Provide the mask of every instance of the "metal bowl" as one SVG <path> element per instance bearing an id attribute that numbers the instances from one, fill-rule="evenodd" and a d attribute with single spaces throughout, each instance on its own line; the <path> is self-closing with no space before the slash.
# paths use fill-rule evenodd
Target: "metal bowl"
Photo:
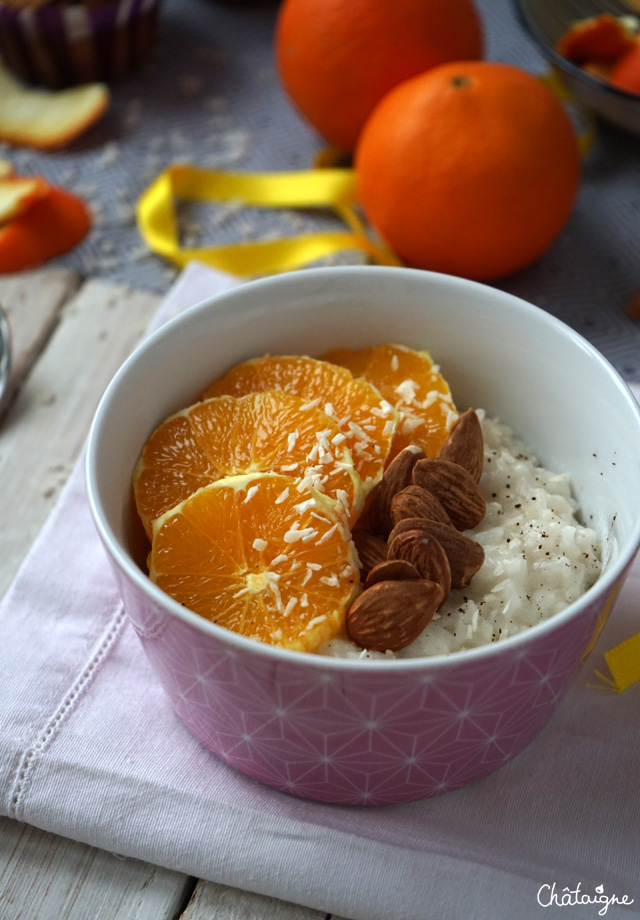
<path id="1" fill-rule="evenodd" d="M 627 16 L 640 13 L 639 7 L 620 0 L 609 0 L 602 2 L 595 0 L 513 0 L 522 26 L 542 54 L 549 62 L 553 70 L 576 101 L 591 110 L 607 122 L 634 134 L 640 136 L 640 96 L 621 90 L 586 72 L 582 68 L 563 57 L 556 50 L 556 43 L 574 20 L 586 19 L 607 12 L 615 16 Z"/>

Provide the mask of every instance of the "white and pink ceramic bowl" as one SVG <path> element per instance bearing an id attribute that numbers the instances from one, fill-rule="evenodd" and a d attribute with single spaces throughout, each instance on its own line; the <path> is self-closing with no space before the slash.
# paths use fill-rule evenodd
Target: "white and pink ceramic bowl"
<path id="1" fill-rule="evenodd" d="M 533 740 L 552 715 L 603 627 L 616 591 L 640 544 L 640 412 L 628 389 L 604 358 L 576 333 L 536 307 L 492 288 L 448 276 L 395 268 L 343 267 L 304 271 L 250 283 L 200 304 L 156 332 L 126 361 L 104 394 L 91 430 L 86 467 L 91 508 L 125 604 L 151 664 L 182 722 L 216 755 L 256 780 L 297 795 L 329 802 L 360 804 L 402 802 L 437 795 L 470 783 L 501 767 Z M 167 416 L 195 400 L 207 384 L 236 362 L 269 352 L 319 355 L 332 346 L 360 347 L 389 341 L 429 349 L 449 382 L 458 407 L 482 407 L 511 425 L 549 468 L 570 473 L 585 518 L 607 540 L 613 556 L 601 578 L 577 603 L 527 633 L 472 651 L 426 659 L 374 661 L 332 659 L 265 646 L 222 629 L 178 605 L 150 582 L 131 549 L 130 480 L 136 458 L 149 433 Z"/>

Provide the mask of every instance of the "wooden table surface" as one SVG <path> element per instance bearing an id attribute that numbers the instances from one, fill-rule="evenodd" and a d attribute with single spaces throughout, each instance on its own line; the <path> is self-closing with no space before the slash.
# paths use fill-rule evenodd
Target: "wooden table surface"
<path id="1" fill-rule="evenodd" d="M 61 267 L 0 278 L 0 302 L 9 316 L 13 342 L 12 399 L 0 420 L 0 501 L 3 523 L 0 533 L 0 597 L 4 594 L 54 504 L 81 451 L 99 398 L 115 371 L 135 345 L 158 304 L 159 296 L 102 281 L 82 279 L 72 271 Z M 5 920 L 200 920 L 326 920 L 325 913 L 205 881 L 97 849 L 0 817 L 0 919 Z"/>

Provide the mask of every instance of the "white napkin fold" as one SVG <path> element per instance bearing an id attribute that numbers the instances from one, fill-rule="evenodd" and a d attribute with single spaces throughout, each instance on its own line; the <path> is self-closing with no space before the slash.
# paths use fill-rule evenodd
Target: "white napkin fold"
<path id="1" fill-rule="evenodd" d="M 606 917 L 624 920 L 640 916 L 640 684 L 621 695 L 591 687 L 594 667 L 603 668 L 602 653 L 639 629 L 640 562 L 633 568 L 608 625 L 572 690 L 540 737 L 512 762 L 479 783 L 439 798 L 407 805 L 355 808 L 307 802 L 274 791 L 232 770 L 201 746 L 179 722 L 149 667 L 120 602 L 89 513 L 80 462 L 0 607 L 0 813 L 88 844 L 223 883 L 277 897 L 355 920 L 457 920 L 461 918 L 527 920 Z M 156 324 L 235 281 L 193 262 L 161 305 Z M 628 904 L 607 903 L 613 895 Z"/>

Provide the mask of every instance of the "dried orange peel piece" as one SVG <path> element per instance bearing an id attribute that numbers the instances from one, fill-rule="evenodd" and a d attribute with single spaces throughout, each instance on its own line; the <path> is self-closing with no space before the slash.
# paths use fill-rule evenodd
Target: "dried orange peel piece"
<path id="1" fill-rule="evenodd" d="M 351 456 L 345 445 L 345 438 L 335 421 L 307 400 L 281 391 L 267 391 L 242 397 L 222 396 L 200 402 L 169 417 L 151 436 L 145 445 L 134 470 L 133 485 L 137 509 L 148 536 L 152 535 L 152 522 L 202 487 L 226 476 L 271 471 L 290 474 L 297 482 L 296 491 L 311 486 L 336 501 L 349 521 L 353 521 L 362 508 L 364 498 L 362 484 L 354 469 Z"/>
<path id="2" fill-rule="evenodd" d="M 15 79 L 0 63 L 0 140 L 17 145 L 23 145 L 45 150 L 57 149 L 68 144 L 82 134 L 104 114 L 110 102 L 110 92 L 104 84 L 89 84 L 56 91 L 27 87 Z"/>
<path id="3" fill-rule="evenodd" d="M 579 64 L 590 63 L 598 63 L 605 64 L 613 62 L 634 45 L 634 33 L 623 19 L 608 13 L 603 14 L 586 19 L 573 22 L 570 27 L 557 42 L 556 49 L 562 56 Z"/>
<path id="4" fill-rule="evenodd" d="M 5 223 L 23 213 L 34 203 L 47 195 L 49 191 L 49 185 L 40 177 L 22 177 L 10 175 L 4 177 L 0 176 L 0 224 Z"/>
<path id="5" fill-rule="evenodd" d="M 26 211 L 0 227 L 0 273 L 12 273 L 39 266 L 50 259 L 62 254 L 82 240 L 91 227 L 91 215 L 84 201 L 66 190 L 55 186 L 48 186 L 47 194 L 30 205 Z"/>
<path id="6" fill-rule="evenodd" d="M 336 421 L 345 438 L 345 445 L 351 452 L 355 469 L 362 480 L 366 494 L 380 480 L 396 428 L 398 416 L 395 410 L 373 385 L 361 377 L 355 378 L 346 368 L 305 356 L 264 356 L 235 366 L 207 389 L 205 398 L 222 395 L 241 395 L 268 390 L 281 390 L 317 403 L 320 408 Z"/>
<path id="7" fill-rule="evenodd" d="M 154 521 L 152 550 L 150 554 L 150 579 L 178 602 L 207 619 L 251 639 L 291 649 L 312 652 L 323 642 L 344 632 L 346 610 L 359 590 L 357 557 L 347 529 L 331 500 L 312 490 L 298 493 L 295 479 L 273 472 L 221 479 L 205 487 Z"/>
<path id="8" fill-rule="evenodd" d="M 615 62 L 610 71 L 608 78 L 610 83 L 617 88 L 640 96 L 640 40 L 639 40 Z"/>
<path id="9" fill-rule="evenodd" d="M 416 445 L 422 448 L 427 456 L 435 457 L 457 417 L 457 412 L 447 383 L 426 351 L 415 351 L 403 345 L 393 344 L 385 344 L 360 350 L 346 349 L 332 349 L 323 356 L 324 360 L 346 367 L 354 375 L 360 375 L 372 383 L 382 395 L 399 412 L 399 424 L 394 437 L 389 460 L 408 445 Z"/>

